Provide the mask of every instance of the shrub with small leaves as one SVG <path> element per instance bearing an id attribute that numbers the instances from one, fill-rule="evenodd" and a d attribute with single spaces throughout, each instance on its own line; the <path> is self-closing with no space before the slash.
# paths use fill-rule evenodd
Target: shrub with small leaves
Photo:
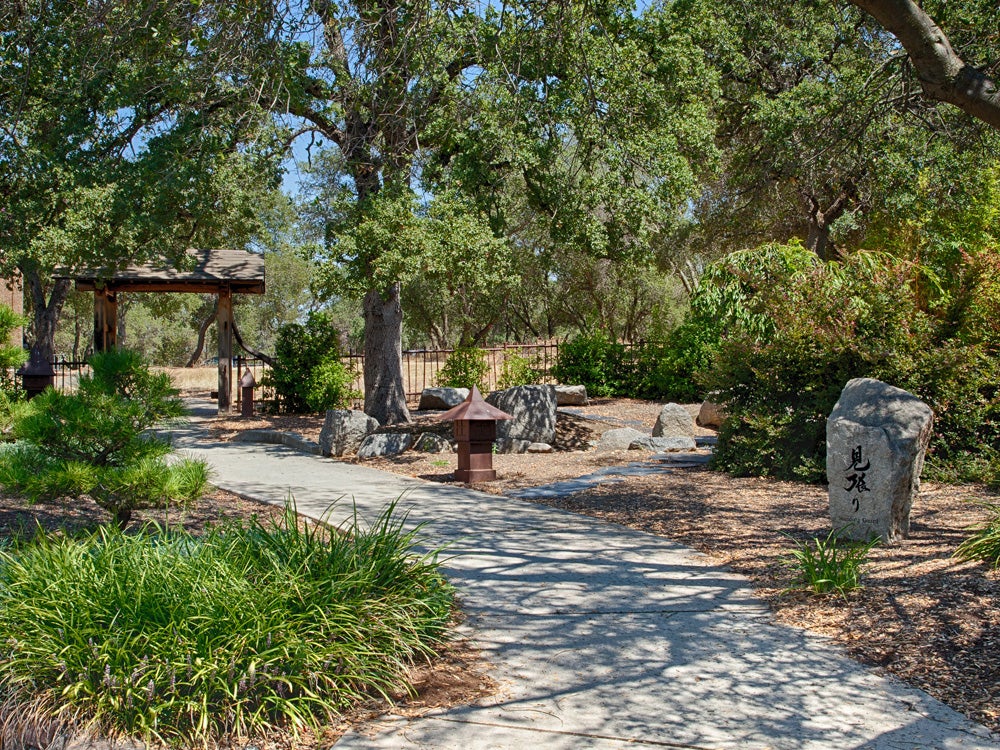
<path id="1" fill-rule="evenodd" d="M 631 375 L 630 360 L 626 355 L 626 349 L 622 344 L 612 341 L 602 333 L 578 336 L 560 345 L 556 364 L 551 372 L 562 383 L 584 385 L 590 395 L 601 397 L 624 395 L 627 388 L 626 384 Z"/>
<path id="2" fill-rule="evenodd" d="M 502 390 L 513 387 L 533 384 L 538 382 L 539 372 L 535 361 L 516 352 L 505 352 L 497 387 Z"/>
<path id="3" fill-rule="evenodd" d="M 14 370 L 26 361 L 26 354 L 23 349 L 10 343 L 11 334 L 15 329 L 28 323 L 27 319 L 14 313 L 10 307 L 0 304 L 0 396 L 15 397 L 17 390 Z"/>
<path id="4" fill-rule="evenodd" d="M 163 421 L 180 417 L 184 409 L 167 374 L 150 372 L 136 352 L 117 351 L 95 355 L 91 360 L 93 374 L 81 376 L 77 392 L 64 394 L 51 388 L 14 410 L 12 433 L 18 442 L 0 448 L 0 485 L 33 501 L 89 498 L 108 511 L 120 526 L 127 525 L 134 509 L 192 502 L 201 497 L 207 485 L 208 473 L 205 463 L 187 458 L 167 464 L 165 457 L 171 446 L 149 431 Z"/>
<path id="5" fill-rule="evenodd" d="M 304 324 L 296 323 L 283 326 L 277 334 L 274 365 L 264 375 L 261 385 L 276 389 L 281 410 L 291 413 L 304 413 L 317 412 L 349 406 L 351 400 L 361 395 L 351 389 L 353 375 L 341 361 L 340 333 L 329 315 L 322 313 L 312 313 Z"/>
<path id="6" fill-rule="evenodd" d="M 445 363 L 439 370 L 436 377 L 437 386 L 453 388 L 470 388 L 475 385 L 481 391 L 486 390 L 486 380 L 489 369 L 485 351 L 475 347 L 457 347 L 449 354 Z"/>

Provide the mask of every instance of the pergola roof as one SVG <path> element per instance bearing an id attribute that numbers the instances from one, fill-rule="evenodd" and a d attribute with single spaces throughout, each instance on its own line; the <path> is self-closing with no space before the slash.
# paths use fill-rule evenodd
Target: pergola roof
<path id="1" fill-rule="evenodd" d="M 227 288 L 234 293 L 263 294 L 265 290 L 265 272 L 263 256 L 239 250 L 218 249 L 214 250 L 188 249 L 187 254 L 193 264 L 184 269 L 178 269 L 163 263 L 150 263 L 135 265 L 122 269 L 83 269 L 76 272 L 66 273 L 65 277 L 75 280 L 78 290 L 91 291 L 103 287 L 110 291 L 157 292 L 180 292 L 205 293 Z"/>

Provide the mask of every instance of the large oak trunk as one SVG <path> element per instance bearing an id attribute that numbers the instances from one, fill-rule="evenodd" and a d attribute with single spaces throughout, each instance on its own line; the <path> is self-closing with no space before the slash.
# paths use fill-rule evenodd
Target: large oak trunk
<path id="1" fill-rule="evenodd" d="M 30 362 L 37 365 L 50 363 L 54 358 L 54 339 L 56 327 L 64 304 L 71 287 L 71 282 L 67 279 L 59 279 L 53 282 L 51 291 L 47 299 L 43 282 L 37 273 L 32 269 L 22 269 L 23 277 L 32 300 L 32 314 Z"/>
<path id="2" fill-rule="evenodd" d="M 410 416 L 407 408 L 402 368 L 402 310 L 400 302 L 400 283 L 395 283 L 384 291 L 370 290 L 366 293 L 363 304 L 365 330 L 364 357 L 364 411 L 382 424 L 409 422 Z"/>

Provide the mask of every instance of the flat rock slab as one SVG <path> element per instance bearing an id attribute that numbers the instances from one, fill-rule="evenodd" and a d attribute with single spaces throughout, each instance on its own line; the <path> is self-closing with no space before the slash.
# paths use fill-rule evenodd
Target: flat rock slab
<path id="1" fill-rule="evenodd" d="M 556 413 L 561 413 L 589 420 L 610 424 L 617 424 L 636 428 L 649 434 L 650 430 L 644 427 L 644 423 L 640 420 L 630 419 L 624 419 L 610 416 L 591 414 L 586 413 L 578 409 L 559 407 Z"/>
<path id="2" fill-rule="evenodd" d="M 649 437 L 647 434 L 633 428 L 626 427 L 609 430 L 603 433 L 596 444 L 596 450 L 600 452 L 606 451 L 625 450 L 629 448 L 633 442 Z"/>
<path id="3" fill-rule="evenodd" d="M 697 446 L 694 439 L 690 437 L 661 437 L 643 436 L 642 438 L 638 438 L 629 445 L 629 450 L 641 450 L 675 452 L 688 451 L 695 451 Z"/>

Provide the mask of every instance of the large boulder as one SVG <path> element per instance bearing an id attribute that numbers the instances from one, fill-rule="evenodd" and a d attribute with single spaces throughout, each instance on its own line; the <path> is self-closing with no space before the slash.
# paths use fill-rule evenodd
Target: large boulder
<path id="1" fill-rule="evenodd" d="M 557 403 L 558 406 L 566 406 L 587 405 L 589 402 L 585 385 L 556 385 L 555 388 Z"/>
<path id="2" fill-rule="evenodd" d="M 596 444 L 596 450 L 601 452 L 605 451 L 624 450 L 628 450 L 633 442 L 650 437 L 645 433 L 630 427 L 623 427 L 609 430 L 603 433 Z"/>
<path id="3" fill-rule="evenodd" d="M 358 458 L 362 459 L 394 456 L 403 453 L 412 443 L 412 435 L 408 433 L 375 433 L 367 436 L 357 451 Z"/>
<path id="4" fill-rule="evenodd" d="M 723 405 L 712 398 L 719 394 L 709 394 L 709 397 L 701 404 L 696 420 L 697 425 L 704 428 L 720 429 L 726 415 Z"/>
<path id="5" fill-rule="evenodd" d="M 357 451 L 367 435 L 379 428 L 380 424 L 376 419 L 358 410 L 327 410 L 319 441 L 321 454 L 325 456 L 340 456 Z"/>
<path id="6" fill-rule="evenodd" d="M 933 411 L 915 396 L 903 390 L 874 379 L 858 378 L 848 382 L 827 421 L 827 469 L 831 521 L 835 530 L 842 530 L 843 537 L 864 541 L 878 537 L 888 543 L 908 536 L 910 509 L 919 489 L 920 475 L 933 424 Z"/>
<path id="7" fill-rule="evenodd" d="M 652 435 L 656 437 L 693 437 L 695 433 L 695 424 L 690 412 L 682 405 L 674 403 L 668 403 L 662 407 L 653 428 Z"/>
<path id="8" fill-rule="evenodd" d="M 508 439 L 551 444 L 555 442 L 557 401 L 554 387 L 550 385 L 525 385 L 491 393 L 486 399 L 488 403 L 513 416 L 512 420 L 498 420 L 497 425 L 497 440 Z"/>
<path id="9" fill-rule="evenodd" d="M 429 387 L 422 390 L 417 410 L 447 410 L 463 402 L 469 396 L 469 389 L 462 388 Z"/>

